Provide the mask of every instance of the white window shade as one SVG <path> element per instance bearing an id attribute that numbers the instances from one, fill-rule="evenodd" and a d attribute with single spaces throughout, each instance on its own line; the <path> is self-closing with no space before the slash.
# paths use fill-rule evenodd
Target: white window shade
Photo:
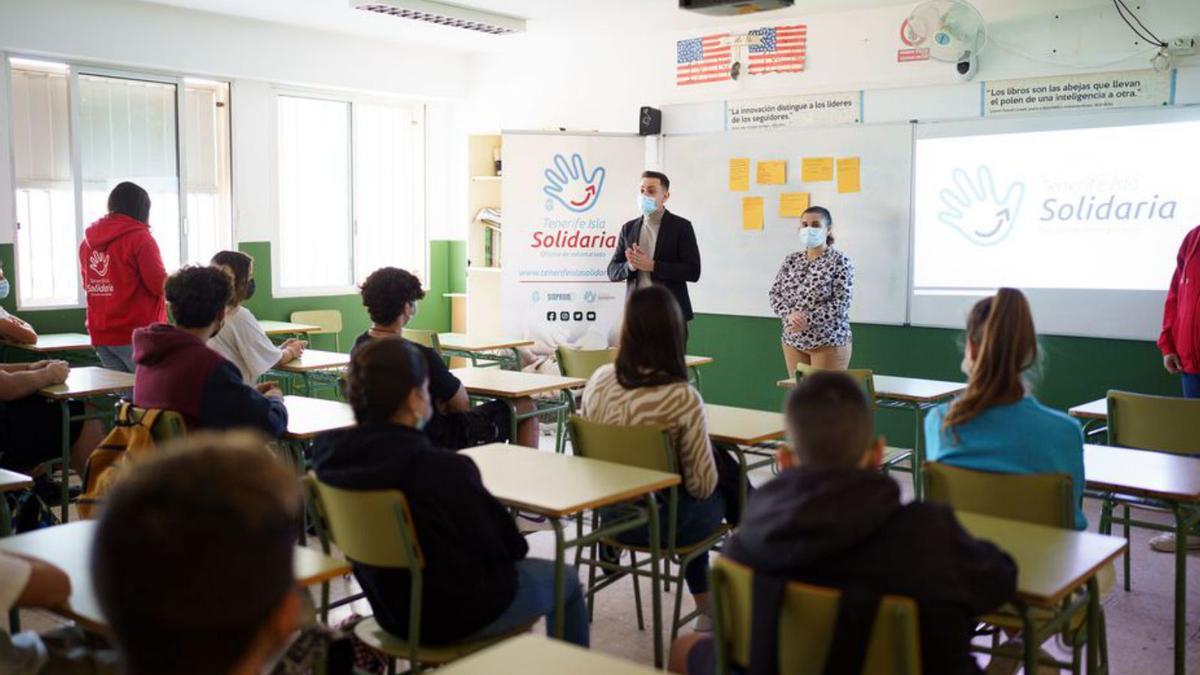
<path id="1" fill-rule="evenodd" d="M 216 252 L 232 248 L 230 150 L 229 86 L 224 83 L 209 83 L 187 82 L 185 86 L 185 123 L 183 127 L 186 152 L 186 196 L 187 244 L 186 261 L 195 264 L 207 263 Z"/>
<path id="2" fill-rule="evenodd" d="M 425 280 L 425 236 L 423 187 L 424 147 L 420 108 L 362 104 L 355 106 L 355 169 L 356 277 L 361 280 L 376 269 L 385 266 L 396 266 L 410 271 Z"/>

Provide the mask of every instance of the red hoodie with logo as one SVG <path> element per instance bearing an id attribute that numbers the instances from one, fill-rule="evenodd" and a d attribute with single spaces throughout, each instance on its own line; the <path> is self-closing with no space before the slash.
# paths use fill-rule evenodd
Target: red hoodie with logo
<path id="1" fill-rule="evenodd" d="M 147 224 L 120 213 L 110 213 L 94 223 L 87 229 L 79 250 L 80 266 L 83 285 L 87 298 L 87 328 L 94 346 L 122 346 L 131 344 L 133 330 L 166 320 L 164 285 L 167 276 L 158 246 Z"/>
<path id="2" fill-rule="evenodd" d="M 1187 234 L 1178 253 L 1177 266 L 1170 285 L 1164 309 L 1163 329 L 1157 344 L 1164 355 L 1175 354 L 1179 356 L 1183 371 L 1190 374 L 1200 373 L 1200 226 Z"/>

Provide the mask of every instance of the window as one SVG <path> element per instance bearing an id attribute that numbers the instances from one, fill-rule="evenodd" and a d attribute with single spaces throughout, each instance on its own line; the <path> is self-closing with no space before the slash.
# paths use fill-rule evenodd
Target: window
<path id="1" fill-rule="evenodd" d="M 316 293 L 344 293 L 376 268 L 389 265 L 403 267 L 422 277 L 425 267 L 423 107 L 416 105 L 337 100 L 282 94 L 277 97 L 278 226 L 278 283 L 283 294 Z"/>
<path id="2" fill-rule="evenodd" d="M 108 191 L 120 181 L 137 182 L 151 194 L 150 226 L 169 271 L 185 262 L 204 263 L 218 250 L 232 245 L 231 221 L 228 84 L 180 78 L 117 74 L 14 58 L 9 64 L 11 76 L 12 130 L 18 227 L 16 241 L 18 302 L 21 308 L 77 306 L 82 302 L 76 253 L 85 228 L 105 214 Z"/>

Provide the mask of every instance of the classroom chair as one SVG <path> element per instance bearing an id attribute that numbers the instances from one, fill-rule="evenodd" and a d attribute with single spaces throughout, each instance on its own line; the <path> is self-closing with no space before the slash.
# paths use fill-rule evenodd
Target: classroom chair
<path id="1" fill-rule="evenodd" d="M 559 346 L 556 351 L 556 355 L 560 370 L 563 376 L 585 379 L 590 379 L 596 370 L 602 366 L 613 362 L 616 355 L 616 348 L 600 349 L 578 349 L 569 347 Z"/>
<path id="2" fill-rule="evenodd" d="M 432 330 L 427 330 L 404 328 L 400 334 L 403 338 L 420 345 L 433 349 L 441 355 L 441 350 L 437 332 Z"/>
<path id="3" fill-rule="evenodd" d="M 445 664 L 527 631 L 532 623 L 510 634 L 484 640 L 459 642 L 429 647 L 420 643 L 422 591 L 425 562 L 410 509 L 404 494 L 397 490 L 345 490 L 322 483 L 311 471 L 303 480 L 317 516 L 316 523 L 324 548 L 334 544 L 349 560 L 378 567 L 408 569 L 410 576 L 410 596 L 409 633 L 405 638 L 390 634 L 372 617 L 361 620 L 354 627 L 354 635 L 365 644 L 388 657 L 390 674 L 394 674 L 397 659 L 407 659 L 413 673 L 420 673 L 423 667 Z"/>
<path id="4" fill-rule="evenodd" d="M 611 425 L 594 422 L 576 415 L 570 418 L 569 425 L 574 453 L 578 456 L 664 472 L 680 473 L 666 428 L 652 425 Z M 686 588 L 684 574 L 687 564 L 710 551 L 720 543 L 731 529 L 724 522 L 699 542 L 684 546 L 676 545 L 676 517 L 680 485 L 668 489 L 667 516 L 660 519 L 660 528 L 666 528 L 667 535 L 659 551 L 666 566 L 663 589 L 668 590 L 671 582 L 677 585 L 671 630 L 671 640 L 675 639 L 680 628 L 700 614 L 699 609 L 681 617 L 683 594 Z M 612 584 L 625 574 L 633 574 L 636 611 L 639 629 L 644 629 L 639 579 L 651 573 L 641 567 L 653 563 L 649 558 L 650 548 L 622 543 L 614 539 L 604 539 L 600 544 L 631 552 L 630 566 L 600 560 L 596 542 L 590 546 L 590 559 L 577 558 L 577 562 L 589 566 L 587 597 L 589 615 L 592 611 L 595 594 Z M 596 578 L 598 568 L 615 573 L 597 583 Z M 672 577 L 670 570 L 672 563 L 678 567 L 678 573 Z M 640 553 L 648 557 L 640 563 L 636 556 Z M 593 529 L 599 515 L 593 511 Z"/>
<path id="5" fill-rule="evenodd" d="M 1113 390 L 1107 395 L 1109 445 L 1187 455 L 1200 455 L 1200 434 L 1195 431 L 1196 420 L 1200 418 L 1200 400 L 1142 394 Z M 1100 534 L 1111 534 L 1113 523 L 1123 525 L 1123 537 L 1129 540 L 1131 527 L 1167 532 L 1174 532 L 1173 526 L 1133 519 L 1130 512 L 1131 507 L 1152 510 L 1169 510 L 1171 506 L 1131 496 L 1106 494 L 1102 496 Z M 1127 592 L 1131 587 L 1131 546 L 1123 554 L 1124 588 Z M 1121 517 L 1113 517 L 1113 508 L 1119 504 L 1123 510 Z"/>
<path id="6" fill-rule="evenodd" d="M 320 327 L 315 331 L 310 331 L 309 335 L 333 334 L 335 343 L 335 351 L 340 351 L 340 333 L 343 328 L 343 322 L 340 310 L 333 309 L 307 310 L 291 312 L 290 321 L 294 323 L 310 324 Z"/>
<path id="7" fill-rule="evenodd" d="M 793 675 L 820 675 L 825 672 L 842 594 L 839 590 L 795 582 L 787 582 L 779 609 L 778 672 Z M 749 669 L 752 639 L 754 570 L 723 556 L 716 559 L 710 574 L 714 621 L 714 643 L 717 659 L 717 673 L 728 674 L 734 666 L 744 671 Z M 862 675 L 916 675 L 921 672 L 921 662 L 917 605 L 913 599 L 888 594 L 882 598 L 866 647 Z"/>
<path id="8" fill-rule="evenodd" d="M 926 462 L 924 476 L 926 484 L 925 501 L 944 504 L 958 510 L 1063 529 L 1075 529 L 1075 517 L 1071 477 L 1066 474 L 1006 474 L 971 470 L 936 462 Z M 1086 642 L 1087 604 L 1073 613 L 1062 631 L 1063 641 L 1073 649 L 1071 664 L 1055 663 L 1055 667 L 1070 668 L 1072 673 L 1079 673 L 1083 663 L 1082 650 Z M 1014 610 L 1002 609 L 983 618 L 985 622 L 999 628 L 1020 630 L 1023 622 Z M 1099 618 L 1101 640 L 1099 646 L 1101 662 L 1107 667 L 1108 661 L 1105 615 L 1101 607 Z M 1043 624 L 1050 618 L 1048 613 L 1034 611 L 1035 631 L 1039 622 Z M 996 649 L 1000 631 L 994 631 L 992 650 Z M 1065 607 L 1076 599 L 1068 598 L 1063 601 Z M 1111 578 L 1111 574 L 1102 570 L 1100 574 Z"/>

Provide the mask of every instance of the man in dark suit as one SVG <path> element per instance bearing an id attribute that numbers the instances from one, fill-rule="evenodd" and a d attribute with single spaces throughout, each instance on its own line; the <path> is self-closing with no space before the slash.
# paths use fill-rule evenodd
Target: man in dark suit
<path id="1" fill-rule="evenodd" d="M 701 271 L 701 260 L 694 230 L 690 221 L 667 211 L 664 205 L 669 197 L 670 181 L 664 173 L 646 170 L 642 175 L 639 203 L 642 215 L 622 225 L 616 250 L 608 266 L 608 277 L 612 282 L 625 281 L 627 285 L 627 294 L 640 287 L 658 283 L 668 288 L 679 303 L 687 322 L 694 316 L 686 283 L 699 281 Z"/>

